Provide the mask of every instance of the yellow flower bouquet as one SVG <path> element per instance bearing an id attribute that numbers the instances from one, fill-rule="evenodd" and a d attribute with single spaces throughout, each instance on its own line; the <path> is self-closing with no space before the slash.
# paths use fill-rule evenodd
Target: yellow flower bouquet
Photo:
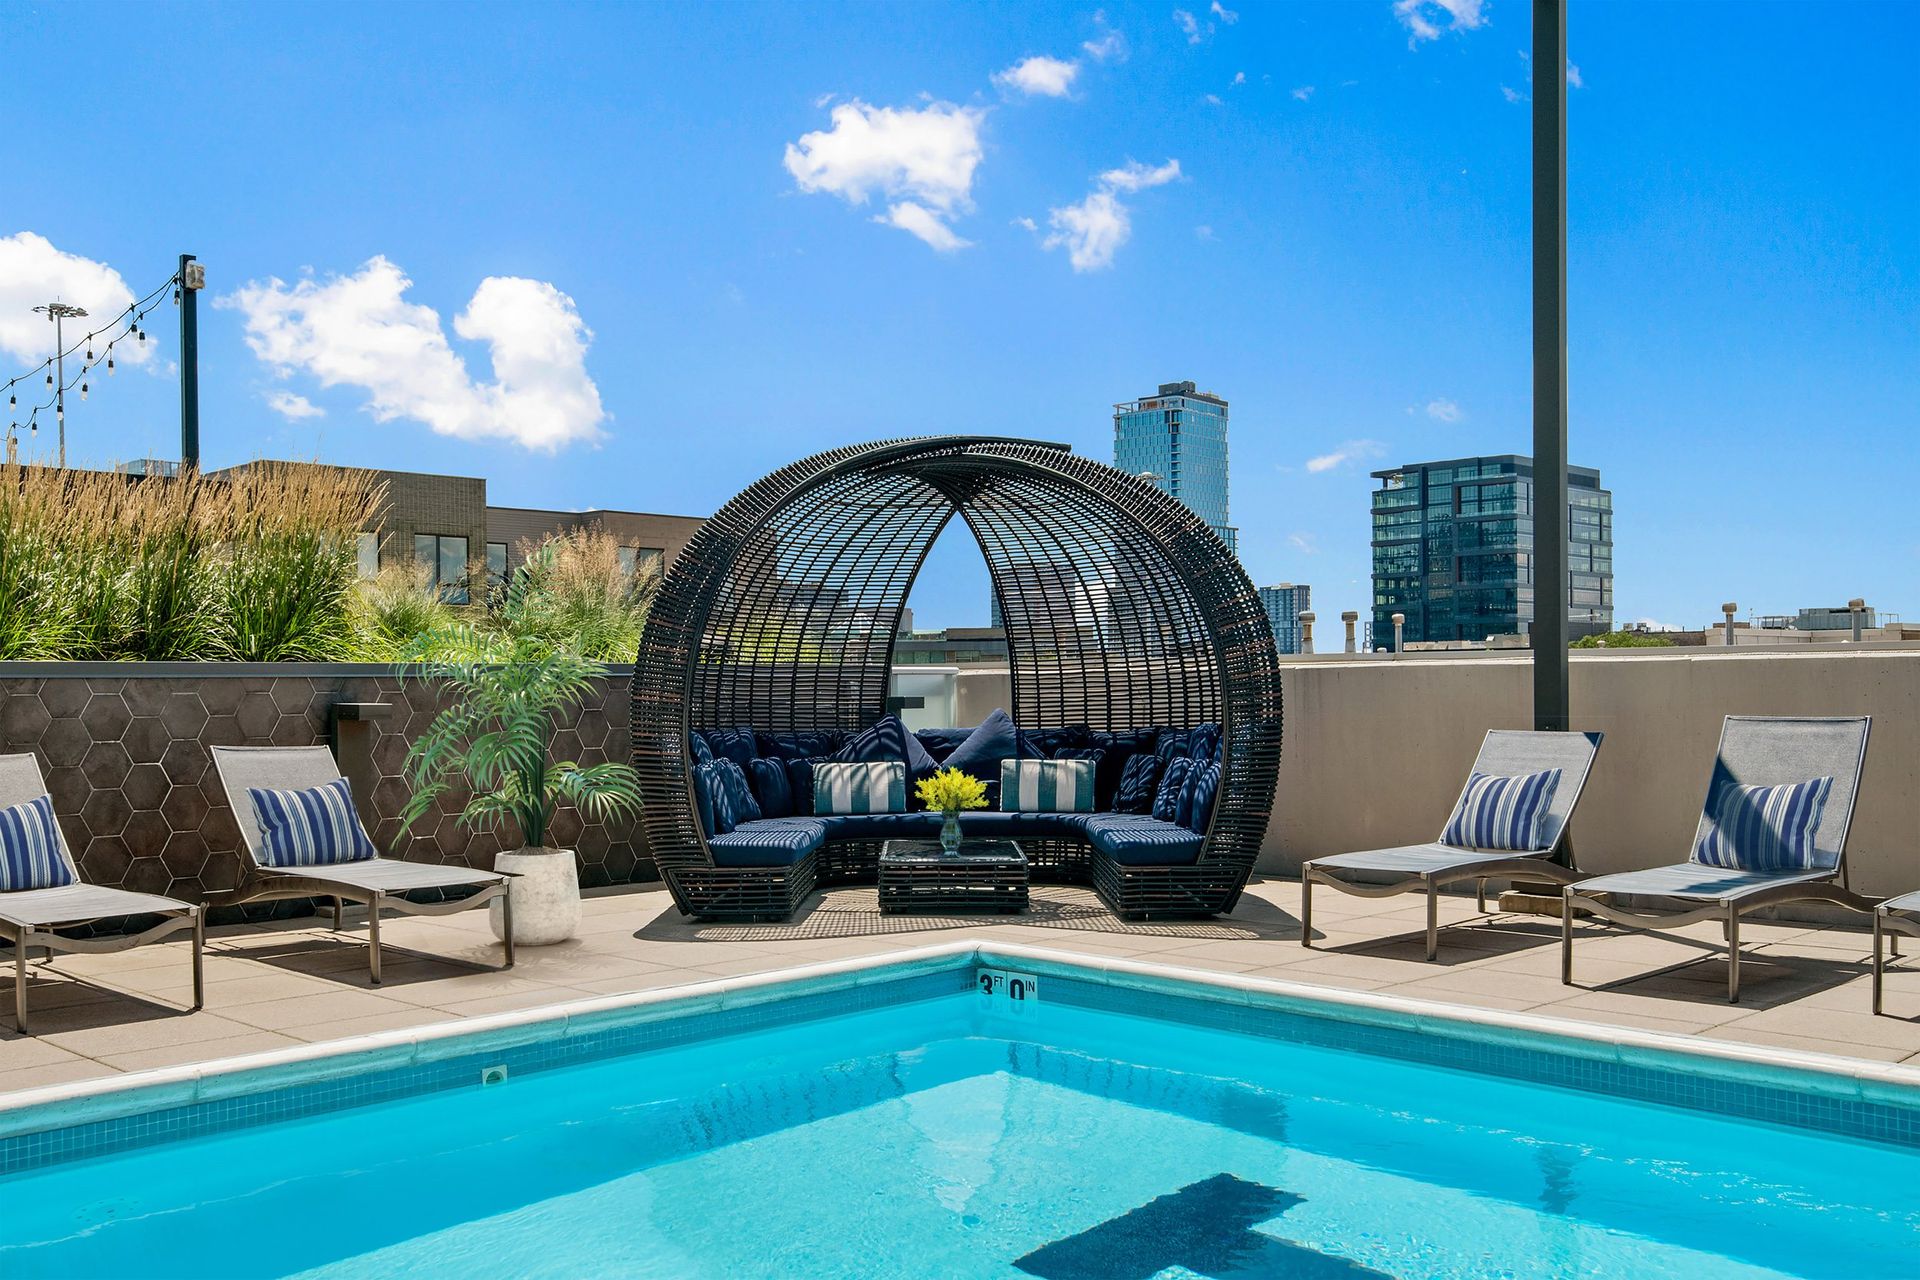
<path id="1" fill-rule="evenodd" d="M 928 809 L 955 816 L 959 811 L 985 808 L 987 803 L 985 783 L 956 768 L 945 768 L 916 784 L 916 795 Z"/>

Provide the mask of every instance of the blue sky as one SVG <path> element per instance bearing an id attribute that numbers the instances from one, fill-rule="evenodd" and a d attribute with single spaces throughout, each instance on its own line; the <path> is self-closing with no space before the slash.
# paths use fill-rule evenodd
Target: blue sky
<path id="1" fill-rule="evenodd" d="M 26 307 L 46 290 L 145 293 L 186 249 L 205 260 L 214 307 L 202 309 L 203 434 L 208 466 L 273 455 L 487 476 L 496 503 L 704 512 L 791 457 L 859 438 L 981 429 L 1056 439 L 1110 460 L 1110 403 L 1188 377 L 1232 401 L 1233 511 L 1253 579 L 1310 581 L 1321 616 L 1367 606 L 1369 470 L 1391 462 L 1529 448 L 1528 12 L 1523 2 L 1152 5 L 89 6 L 0 3 L 11 179 L 0 199 L 0 359 L 26 368 L 46 341 Z M 1861 596 L 1919 614 L 1920 540 L 1888 475 L 1920 459 L 1920 91 L 1910 71 L 1920 8 L 1572 1 L 1569 194 L 1572 454 L 1616 491 L 1617 616 L 1698 625 L 1726 598 L 1767 613 Z M 154 353 L 69 410 L 69 453 L 90 463 L 175 449 L 174 312 L 166 305 L 148 323 Z M 969 547 L 940 552 L 914 601 L 923 626 L 984 621 L 985 577 Z"/>

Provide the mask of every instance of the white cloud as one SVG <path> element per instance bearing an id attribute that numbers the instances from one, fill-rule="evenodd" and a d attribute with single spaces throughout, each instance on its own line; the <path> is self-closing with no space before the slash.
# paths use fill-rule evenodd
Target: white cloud
<path id="1" fill-rule="evenodd" d="M 66 322 L 62 334 L 68 346 L 85 339 L 90 326 L 108 326 L 136 297 L 119 272 L 102 262 L 60 250 L 39 234 L 25 231 L 0 238 L 0 351 L 31 367 L 54 355 L 55 326 L 31 308 L 58 300 L 86 309 L 88 318 Z M 116 363 L 139 364 L 151 359 L 157 343 L 126 341 L 115 348 Z M 43 380 L 36 380 L 36 385 L 20 384 L 23 411 L 30 392 L 51 394 Z"/>
<path id="2" fill-rule="evenodd" d="M 1569 86 L 1576 89 L 1584 87 L 1584 81 L 1579 67 L 1569 59 L 1567 66 L 1567 82 Z"/>
<path id="3" fill-rule="evenodd" d="M 1130 210 L 1116 198 L 1116 192 L 1136 192 L 1175 181 L 1183 175 L 1177 159 L 1170 159 L 1160 166 L 1148 166 L 1135 161 L 1100 174 L 1095 188 L 1082 202 L 1049 210 L 1050 234 L 1043 240 L 1043 249 L 1066 248 L 1072 268 L 1078 273 L 1110 267 L 1116 252 L 1131 236 Z"/>
<path id="4" fill-rule="evenodd" d="M 1212 93 L 1205 94 L 1203 100 L 1210 105 L 1218 107 L 1224 105 L 1223 99 L 1217 95 Z"/>
<path id="5" fill-rule="evenodd" d="M 1231 85 L 1235 87 L 1244 86 L 1247 82 L 1247 78 L 1244 71 L 1235 72 Z"/>
<path id="6" fill-rule="evenodd" d="M 785 148 L 784 163 L 802 192 L 835 194 L 856 207 L 876 196 L 889 200 L 889 209 L 876 220 L 910 232 L 938 250 L 949 251 L 968 244 L 951 231 L 951 219 L 972 210 L 971 184 L 982 155 L 980 134 L 985 112 L 938 101 L 917 109 L 874 107 L 855 99 L 832 108 L 832 129 L 810 132 Z"/>
<path id="7" fill-rule="evenodd" d="M 1015 91 L 1032 96 L 1066 97 L 1079 71 L 1079 63 L 1035 54 L 990 77 L 1002 89 Z"/>
<path id="8" fill-rule="evenodd" d="M 1088 56 L 1097 62 L 1124 61 L 1128 55 L 1128 45 L 1123 33 L 1109 26 L 1104 11 L 1096 11 L 1093 21 L 1098 31 L 1094 38 L 1084 42 L 1081 47 Z"/>
<path id="9" fill-rule="evenodd" d="M 1651 617 L 1643 617 L 1635 620 L 1630 624 L 1632 628 L 1652 632 L 1676 632 L 1684 629 L 1674 624 L 1659 621 Z"/>
<path id="10" fill-rule="evenodd" d="M 1204 242 L 1213 242 L 1218 239 L 1212 225 L 1201 224 L 1194 228 L 1196 238 Z"/>
<path id="11" fill-rule="evenodd" d="M 1013 219 L 1011 224 L 1022 228 L 1030 232 L 1035 232 L 1038 230 L 1037 223 L 1030 217 L 1021 216 Z"/>
<path id="12" fill-rule="evenodd" d="M 1183 9 L 1175 9 L 1172 15 L 1174 22 L 1186 36 L 1190 44 L 1200 44 L 1203 36 L 1200 24 L 1192 13 Z"/>
<path id="13" fill-rule="evenodd" d="M 1377 440 L 1359 439 L 1347 441 L 1331 452 L 1311 458 L 1305 464 L 1307 471 L 1312 474 L 1322 474 L 1362 460 L 1383 456 L 1386 447 Z"/>
<path id="14" fill-rule="evenodd" d="M 250 283 L 215 304 L 242 312 L 249 348 L 279 376 L 309 375 L 324 387 L 353 386 L 367 393 L 366 410 L 378 421 L 413 418 L 440 434 L 467 439 L 505 439 L 530 449 L 554 452 L 568 444 L 599 439 L 607 416 L 583 358 L 592 339 L 571 298 L 546 282 L 516 277 L 490 277 L 482 281 L 452 327 L 459 338 L 488 344 L 494 381 L 478 384 L 449 342 L 437 311 L 403 297 L 412 283 L 395 263 L 377 255 L 352 274 L 288 285 L 277 279 Z"/>
<path id="15" fill-rule="evenodd" d="M 1503 84 L 1500 86 L 1501 92 L 1506 101 L 1511 104 L 1517 104 L 1529 101 L 1528 95 Z"/>
<path id="16" fill-rule="evenodd" d="M 1136 192 L 1143 189 L 1159 186 L 1179 179 L 1182 175 L 1178 159 L 1170 159 L 1158 167 L 1150 167 L 1135 161 L 1129 161 L 1125 166 L 1103 172 L 1099 178 L 1100 184 L 1115 191 Z"/>
<path id="17" fill-rule="evenodd" d="M 900 201 L 889 206 L 885 212 L 874 217 L 874 222 L 907 231 L 939 252 L 952 252 L 971 246 L 972 242 L 960 237 L 931 209 L 912 201 Z"/>
<path id="18" fill-rule="evenodd" d="M 1315 86 L 1307 85 L 1294 88 L 1291 92 L 1291 96 L 1298 101 L 1305 102 L 1310 100 L 1315 91 Z"/>
<path id="19" fill-rule="evenodd" d="M 1064 247 L 1068 250 L 1070 264 L 1077 273 L 1109 267 L 1117 251 L 1131 235 L 1129 210 L 1118 202 L 1110 191 L 1096 190 L 1079 203 L 1050 210 L 1049 222 L 1052 231 L 1042 243 L 1045 249 Z"/>
<path id="20" fill-rule="evenodd" d="M 1210 10 L 1211 14 L 1223 24 L 1230 25 L 1236 24 L 1240 16 L 1238 12 L 1226 9 L 1220 0 L 1213 0 Z"/>
<path id="21" fill-rule="evenodd" d="M 1420 42 L 1436 40 L 1443 33 L 1435 23 L 1443 17 L 1448 20 L 1448 29 L 1458 31 L 1476 29 L 1485 23 L 1483 0 L 1394 0 L 1393 13 L 1410 32 L 1409 45 L 1415 48 Z"/>
<path id="22" fill-rule="evenodd" d="M 1451 424 L 1462 421 L 1465 415 L 1457 403 L 1445 398 L 1436 398 L 1429 401 L 1425 408 L 1426 415 L 1438 421 Z"/>
<path id="23" fill-rule="evenodd" d="M 324 416 L 324 411 L 305 397 L 296 393 L 282 390 L 271 394 L 266 399 L 269 408 L 291 421 Z"/>
<path id="24" fill-rule="evenodd" d="M 1316 535 L 1308 532 L 1296 532 L 1288 535 L 1288 543 L 1301 553 L 1309 555 L 1318 554 L 1320 549 Z"/>

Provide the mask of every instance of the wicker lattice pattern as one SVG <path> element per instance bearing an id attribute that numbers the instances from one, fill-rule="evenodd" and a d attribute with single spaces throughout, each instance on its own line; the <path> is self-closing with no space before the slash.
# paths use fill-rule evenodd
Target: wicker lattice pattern
<path id="1" fill-rule="evenodd" d="M 1106 731 L 1220 721 L 1226 738 L 1221 789 L 1195 866 L 1102 868 L 1098 858 L 1072 859 L 1118 909 L 1134 914 L 1206 914 L 1231 909 L 1254 864 L 1270 815 L 1282 737 L 1278 659 L 1266 614 L 1238 561 L 1195 514 L 1148 483 L 1050 444 L 988 437 L 933 437 L 857 445 L 805 458 L 754 483 L 707 521 L 674 564 L 653 606 L 633 682 L 632 730 L 651 850 L 682 910 L 713 916 L 786 915 L 822 873 L 814 858 L 792 868 L 715 869 L 699 829 L 690 789 L 687 730 L 744 724 L 767 731 L 864 728 L 885 713 L 896 624 L 927 551 L 955 514 L 974 532 L 1002 606 L 1009 645 L 1015 721 L 1029 727 L 1079 724 Z"/>

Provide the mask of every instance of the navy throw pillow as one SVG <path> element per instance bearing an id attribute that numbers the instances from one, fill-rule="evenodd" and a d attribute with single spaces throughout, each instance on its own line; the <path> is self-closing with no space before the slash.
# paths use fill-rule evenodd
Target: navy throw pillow
<path id="1" fill-rule="evenodd" d="M 915 730 L 914 735 L 936 762 L 944 762 L 954 749 L 969 736 L 971 730 L 962 728 L 932 728 Z"/>
<path id="2" fill-rule="evenodd" d="M 740 726 L 735 728 L 711 729 L 706 731 L 706 740 L 715 758 L 728 760 L 743 768 L 755 757 L 757 745 L 755 733 L 751 727 Z"/>
<path id="3" fill-rule="evenodd" d="M 1185 757 L 1178 757 L 1166 763 L 1152 806 L 1151 816 L 1159 820 L 1178 823 L 1179 819 L 1180 803 L 1187 779 L 1194 767 L 1194 762 Z"/>
<path id="4" fill-rule="evenodd" d="M 1034 759 L 1067 758 L 1060 753 L 1066 749 L 1088 746 L 1090 730 L 1084 725 L 1071 725 L 1063 727 L 1033 730 L 1023 729 L 1019 731 L 1020 757 Z"/>
<path id="5" fill-rule="evenodd" d="M 1189 743 L 1191 730 L 1178 728 L 1162 728 L 1159 733 L 1156 742 L 1155 751 L 1163 765 L 1175 759 L 1186 758 L 1190 755 Z"/>
<path id="6" fill-rule="evenodd" d="M 734 829 L 727 796 L 719 781 L 717 764 L 697 765 L 693 773 L 692 786 L 702 827 L 709 837 L 727 834 Z"/>
<path id="7" fill-rule="evenodd" d="M 1180 798 L 1176 820 L 1181 825 L 1200 834 L 1205 834 L 1218 791 L 1221 772 L 1220 764 L 1195 760 L 1189 773 Z"/>
<path id="8" fill-rule="evenodd" d="M 1147 814 L 1152 810 L 1157 792 L 1161 763 L 1157 756 L 1144 752 L 1130 756 L 1123 768 L 1116 789 L 1113 802 L 1113 810 L 1124 813 Z"/>
<path id="9" fill-rule="evenodd" d="M 1206 723 L 1195 728 L 1188 736 L 1188 755 L 1197 761 L 1205 762 L 1219 759 L 1222 747 L 1222 726 L 1218 723 Z"/>
<path id="10" fill-rule="evenodd" d="M 699 731 L 695 730 L 689 732 L 689 750 L 691 759 L 696 766 L 711 764 L 715 757 L 705 735 Z"/>
<path id="11" fill-rule="evenodd" d="M 760 732 L 756 735 L 759 757 L 787 760 L 824 757 L 836 751 L 844 743 L 846 735 L 839 730 L 803 730 L 774 733 Z"/>
<path id="12" fill-rule="evenodd" d="M 729 759 L 719 759 L 711 766 L 728 809 L 728 826 L 733 827 L 760 819 L 762 814 L 742 767 Z"/>
<path id="13" fill-rule="evenodd" d="M 813 758 L 789 758 L 783 761 L 787 772 L 792 806 L 796 815 L 811 815 L 814 811 L 814 793 L 813 770 L 817 760 Z"/>
<path id="14" fill-rule="evenodd" d="M 747 767 L 748 780 L 763 816 L 767 818 L 783 818 L 794 816 L 793 789 L 785 761 L 779 759 L 755 758 Z"/>
<path id="15" fill-rule="evenodd" d="M 983 781 L 998 786 L 1001 762 L 1019 755 L 1018 729 L 1004 710 L 995 708 L 945 760 L 945 767 L 957 768 Z"/>
<path id="16" fill-rule="evenodd" d="M 939 768 L 939 764 L 896 715 L 887 715 L 851 738 L 828 758 L 836 762 L 874 762 L 903 761 L 910 777 L 929 775 Z"/>

